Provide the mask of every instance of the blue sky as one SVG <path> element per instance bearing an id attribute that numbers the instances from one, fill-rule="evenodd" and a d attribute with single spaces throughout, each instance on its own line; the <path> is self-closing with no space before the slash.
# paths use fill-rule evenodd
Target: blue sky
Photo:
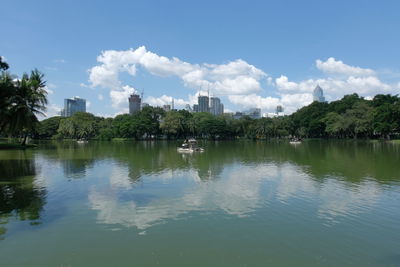
<path id="1" fill-rule="evenodd" d="M 283 105 L 287 114 L 311 102 L 311 93 L 316 84 L 320 84 L 329 100 L 335 100 L 346 94 L 356 92 L 366 97 L 370 97 L 378 93 L 398 93 L 400 89 L 399 46 L 400 2 L 396 1 L 120 1 L 3 1 L 1 3 L 1 17 L 0 55 L 5 57 L 11 67 L 10 72 L 18 74 L 37 68 L 45 73 L 49 88 L 49 100 L 48 115 L 54 115 L 57 110 L 62 107 L 64 98 L 79 96 L 90 102 L 88 110 L 94 114 L 110 116 L 126 111 L 128 106 L 126 95 L 135 90 L 144 90 L 145 101 L 155 105 L 166 103 L 173 97 L 180 108 L 195 101 L 198 91 L 210 88 L 211 94 L 220 97 L 229 111 L 243 110 L 252 107 L 260 107 L 265 112 L 272 112 L 277 104 Z"/>

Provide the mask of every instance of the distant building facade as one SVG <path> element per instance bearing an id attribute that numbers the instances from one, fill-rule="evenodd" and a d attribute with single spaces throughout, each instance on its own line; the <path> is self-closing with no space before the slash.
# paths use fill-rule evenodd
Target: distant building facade
<path id="1" fill-rule="evenodd" d="M 259 108 L 251 108 L 251 109 L 241 112 L 236 112 L 233 116 L 234 119 L 239 119 L 243 117 L 243 116 L 247 116 L 253 119 L 257 119 L 261 118 L 261 109 Z"/>
<path id="2" fill-rule="evenodd" d="M 137 94 L 133 94 L 128 98 L 129 102 L 129 114 L 134 114 L 139 111 L 140 111 L 141 107 L 141 97 Z"/>
<path id="3" fill-rule="evenodd" d="M 171 110 L 171 105 L 167 104 L 168 105 L 163 105 L 162 109 L 166 112 L 172 111 Z"/>
<path id="4" fill-rule="evenodd" d="M 241 112 L 237 112 L 233 114 L 233 118 L 235 119 L 239 119 L 243 117 L 245 115 Z"/>
<path id="5" fill-rule="evenodd" d="M 78 97 L 73 97 L 75 98 L 68 99 L 64 99 L 64 108 L 61 115 L 65 117 L 69 117 L 76 113 L 77 112 L 86 112 L 86 100 Z"/>
<path id="6" fill-rule="evenodd" d="M 198 96 L 198 112 L 209 112 L 209 97 L 207 96 Z"/>
<path id="7" fill-rule="evenodd" d="M 278 105 L 276 108 L 276 114 L 282 113 L 284 109 L 283 108 L 281 105 Z"/>
<path id="8" fill-rule="evenodd" d="M 223 105 L 218 97 L 211 97 L 210 100 L 210 107 L 209 109 L 211 114 L 216 115 L 214 116 L 222 115 L 224 110 L 224 106 Z"/>
<path id="9" fill-rule="evenodd" d="M 224 105 L 221 103 L 219 107 L 219 115 L 223 115 L 224 113 Z"/>
<path id="10" fill-rule="evenodd" d="M 325 99 L 324 95 L 323 94 L 323 90 L 318 84 L 317 87 L 314 89 L 313 94 L 313 101 L 322 102 L 326 102 Z"/>
<path id="11" fill-rule="evenodd" d="M 243 112 L 244 114 L 244 115 L 248 116 L 253 119 L 257 119 L 261 118 L 261 109 L 259 108 L 252 108 L 248 110 Z"/>

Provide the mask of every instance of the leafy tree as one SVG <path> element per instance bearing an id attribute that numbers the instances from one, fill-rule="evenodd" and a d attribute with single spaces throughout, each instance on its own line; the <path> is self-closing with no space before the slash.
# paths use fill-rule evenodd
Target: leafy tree
<path id="1" fill-rule="evenodd" d="M 42 139 L 51 138 L 57 134 L 57 130 L 59 129 L 60 122 L 63 118 L 59 116 L 55 116 L 44 120 L 40 122 L 36 130 L 36 134 L 35 137 Z"/>
<path id="2" fill-rule="evenodd" d="M 326 125 L 325 130 L 330 136 L 337 137 L 342 133 L 345 127 L 344 126 L 343 116 L 342 116 L 335 112 L 330 112 L 324 117 L 323 121 L 325 124 Z"/>
<path id="3" fill-rule="evenodd" d="M 258 137 L 264 137 L 266 140 L 270 135 L 270 126 L 272 123 L 272 119 L 270 118 L 262 118 L 258 120 L 257 121 L 255 127 L 255 131 Z"/>
<path id="4" fill-rule="evenodd" d="M 372 131 L 373 110 L 366 102 L 359 101 L 354 104 L 352 109 L 348 109 L 345 114 L 345 120 L 346 130 L 350 131 L 350 132 L 354 138 L 362 134 L 365 135 L 369 135 Z"/>
<path id="5" fill-rule="evenodd" d="M 167 137 L 168 139 L 172 137 L 173 136 L 177 137 L 181 136 L 184 132 L 184 126 L 185 118 L 183 114 L 175 110 L 173 110 L 166 113 L 160 126 L 163 132 Z"/>
<path id="6" fill-rule="evenodd" d="M 329 104 L 322 102 L 317 102 L 315 101 L 309 105 L 304 107 L 300 109 L 296 112 L 291 115 L 290 118 L 293 123 L 292 127 L 294 132 L 298 132 L 301 127 L 304 127 L 306 137 L 325 137 L 325 126 L 322 120 L 326 115 L 329 111 Z"/>
<path id="7" fill-rule="evenodd" d="M 98 131 L 98 138 L 101 140 L 110 140 L 114 137 L 114 133 L 112 127 L 113 120 L 112 118 L 108 118 L 104 119 L 105 118 L 99 118 L 97 125 Z"/>
<path id="8" fill-rule="evenodd" d="M 363 101 L 363 98 L 359 97 L 358 94 L 355 93 L 350 95 L 345 95 L 342 99 L 335 101 L 331 102 L 329 105 L 329 111 L 335 112 L 339 114 L 343 114 L 344 113 L 349 109 L 353 108 L 354 105 L 358 102 Z"/>
<path id="9" fill-rule="evenodd" d="M 112 123 L 112 127 L 114 134 L 115 137 L 126 138 L 136 138 L 140 137 L 140 134 L 143 134 L 143 130 L 144 126 L 140 125 L 138 121 L 137 117 L 127 114 L 122 114 L 124 115 L 120 115 L 116 116 Z"/>
<path id="10" fill-rule="evenodd" d="M 9 101 L 11 103 L 5 111 L 4 114 L 4 118 L 3 127 L 6 127 L 6 131 L 12 134 L 21 134 L 23 137 L 22 144 L 25 145 L 28 134 L 33 132 L 38 124 L 38 120 L 37 115 L 41 115 L 45 116 L 44 111 L 46 110 L 47 98 L 47 93 L 45 89 L 45 82 L 43 79 L 44 75 L 37 70 L 33 70 L 30 75 L 24 74 L 21 79 L 13 82 L 15 90 Z"/>
<path id="11" fill-rule="evenodd" d="M 12 106 L 12 98 L 16 93 L 16 89 L 13 82 L 11 77 L 8 73 L 4 72 L 2 72 L 0 78 L 0 131 L 4 131 L 11 118 L 10 110 Z"/>
<path id="12" fill-rule="evenodd" d="M 60 137 L 65 138 L 74 138 L 75 136 L 76 131 L 75 126 L 72 120 L 68 118 L 64 118 L 60 120 L 59 127 L 57 131 L 60 135 Z"/>
<path id="13" fill-rule="evenodd" d="M 96 123 L 95 116 L 92 114 L 84 112 L 76 112 L 74 115 L 67 119 L 71 120 L 73 125 L 75 129 L 75 133 L 74 138 L 83 139 L 87 139 L 92 138 L 95 136 L 96 132 Z"/>
<path id="14" fill-rule="evenodd" d="M 398 131 L 399 127 L 399 118 L 400 114 L 399 110 L 396 105 L 392 105 L 388 103 L 385 103 L 377 107 L 376 107 L 373 113 L 373 118 L 374 124 L 373 122 L 374 131 L 379 134 L 384 138 L 390 139 L 390 134 Z"/>
<path id="15" fill-rule="evenodd" d="M 157 136 L 160 132 L 160 119 L 164 116 L 165 112 L 164 110 L 158 107 L 144 107 L 143 109 L 134 115 L 135 119 L 135 124 L 138 127 L 137 132 L 138 138 L 141 138 L 144 134 L 146 137 Z"/>

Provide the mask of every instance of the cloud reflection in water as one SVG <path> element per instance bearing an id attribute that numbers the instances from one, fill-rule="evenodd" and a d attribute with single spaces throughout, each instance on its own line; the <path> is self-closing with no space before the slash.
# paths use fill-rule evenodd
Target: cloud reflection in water
<path id="1" fill-rule="evenodd" d="M 89 201 L 91 208 L 98 211 L 97 222 L 107 224 L 118 224 L 128 227 L 134 227 L 144 230 L 154 225 L 197 211 L 221 211 L 229 215 L 241 217 L 249 216 L 259 208 L 269 205 L 271 201 L 285 203 L 294 198 L 319 198 L 316 216 L 328 221 L 333 222 L 336 217 L 364 211 L 375 204 L 380 194 L 378 185 L 373 180 L 354 187 L 334 178 L 318 181 L 300 167 L 291 163 L 277 164 L 270 163 L 268 164 L 246 165 L 226 165 L 220 175 L 205 181 L 201 179 L 195 169 L 183 170 L 166 170 L 157 174 L 141 177 L 140 187 L 130 181 L 128 168 L 114 164 L 109 180 L 109 186 L 101 187 L 97 185 L 92 186 L 89 192 Z M 264 183 L 273 192 L 272 200 L 265 201 L 267 196 L 263 188 Z"/>

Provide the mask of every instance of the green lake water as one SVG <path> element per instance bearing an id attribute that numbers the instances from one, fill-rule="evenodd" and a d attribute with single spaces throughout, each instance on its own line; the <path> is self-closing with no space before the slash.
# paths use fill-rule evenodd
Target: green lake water
<path id="1" fill-rule="evenodd" d="M 205 153 L 181 154 L 176 152 L 177 142 L 90 142 L 86 144 L 71 142 L 49 142 L 40 144 L 37 149 L 23 150 L 0 150 L 0 266 L 271 266 L 400 266 L 400 146 L 380 143 L 344 141 L 308 141 L 296 146 L 287 143 L 261 142 L 202 142 Z"/>

